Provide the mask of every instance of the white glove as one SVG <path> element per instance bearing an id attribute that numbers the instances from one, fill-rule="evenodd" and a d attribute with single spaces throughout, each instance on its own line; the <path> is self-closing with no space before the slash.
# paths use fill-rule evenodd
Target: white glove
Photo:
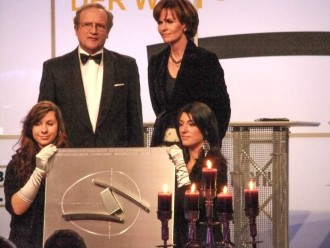
<path id="1" fill-rule="evenodd" d="M 20 198 L 29 203 L 31 203 L 34 199 L 40 187 L 43 178 L 45 178 L 46 174 L 45 170 L 48 163 L 49 158 L 55 153 L 57 149 L 55 145 L 50 144 L 42 149 L 36 156 L 36 167 L 26 184 L 19 190 L 18 195 Z"/>
<path id="2" fill-rule="evenodd" d="M 36 156 L 36 167 L 43 171 L 46 171 L 46 169 L 48 162 L 49 158 L 57 151 L 57 147 L 55 145 L 51 144 L 50 144 L 45 147 L 41 149 L 41 150 Z"/>
<path id="3" fill-rule="evenodd" d="M 191 183 L 189 178 L 189 174 L 185 163 L 184 161 L 183 154 L 182 150 L 176 145 L 172 145 L 167 151 L 175 166 L 176 170 L 177 181 L 178 185 L 179 188 L 185 185 L 189 185 Z"/>
<path id="4" fill-rule="evenodd" d="M 18 196 L 22 199 L 28 203 L 32 203 L 40 187 L 40 185 L 42 181 L 46 174 L 45 172 L 37 168 L 35 168 L 35 169 L 27 182 L 18 192 Z"/>

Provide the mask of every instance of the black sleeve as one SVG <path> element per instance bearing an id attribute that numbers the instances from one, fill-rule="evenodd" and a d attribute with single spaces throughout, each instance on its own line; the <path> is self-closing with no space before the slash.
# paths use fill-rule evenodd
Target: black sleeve
<path id="1" fill-rule="evenodd" d="M 5 202 L 5 206 L 7 210 L 10 214 L 14 215 L 13 209 L 12 207 L 11 200 L 13 195 L 20 190 L 21 186 L 19 183 L 17 176 L 14 169 L 14 163 L 12 159 L 8 165 L 6 169 L 4 185 Z"/>

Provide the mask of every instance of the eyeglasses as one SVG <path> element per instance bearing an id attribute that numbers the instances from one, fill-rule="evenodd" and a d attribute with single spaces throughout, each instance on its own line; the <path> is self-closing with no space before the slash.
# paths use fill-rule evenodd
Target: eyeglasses
<path id="1" fill-rule="evenodd" d="M 80 23 L 80 26 L 84 29 L 89 31 L 90 30 L 94 28 L 94 26 L 96 30 L 104 32 L 107 30 L 106 26 L 102 24 L 94 23 L 87 22 L 85 23 Z"/>

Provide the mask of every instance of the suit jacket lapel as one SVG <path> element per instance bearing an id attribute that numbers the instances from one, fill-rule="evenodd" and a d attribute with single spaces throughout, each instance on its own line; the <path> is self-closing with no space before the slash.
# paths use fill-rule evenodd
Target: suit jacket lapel
<path id="1" fill-rule="evenodd" d="M 159 63 L 160 64 L 155 67 L 157 70 L 155 74 L 158 76 L 153 79 L 156 87 L 155 91 L 156 97 L 159 99 L 156 101 L 159 101 L 160 105 L 167 105 L 168 101 L 166 92 L 166 88 L 167 72 L 168 71 L 167 66 L 167 62 L 169 57 L 170 51 L 170 47 L 168 46 L 157 59 L 160 59 Z M 160 109 L 164 109 L 164 106 L 160 106 Z"/>
<path id="2" fill-rule="evenodd" d="M 91 130 L 92 130 L 92 126 L 89 117 L 86 100 L 83 84 L 78 53 L 78 49 L 75 49 L 72 54 L 71 63 L 71 67 L 68 73 L 72 74 L 72 82 L 68 82 L 73 87 L 70 87 L 72 100 L 76 109 L 77 112 L 83 124 L 89 128 Z"/>
<path id="3" fill-rule="evenodd" d="M 178 102 L 174 99 L 178 99 L 180 95 L 184 94 L 184 95 L 188 93 L 187 90 L 191 90 L 191 86 L 189 80 L 186 79 L 190 78 L 190 73 L 192 69 L 193 71 L 195 61 L 196 59 L 196 46 L 193 42 L 189 40 L 186 46 L 186 47 L 182 60 L 180 69 L 177 75 L 177 76 L 174 87 L 172 96 L 171 97 L 171 102 Z"/>
<path id="4" fill-rule="evenodd" d="M 111 103 L 113 97 L 113 89 L 115 81 L 115 58 L 111 53 L 111 52 L 106 49 L 104 49 L 103 54 L 104 52 L 103 65 L 103 81 L 101 99 L 99 112 L 98 116 L 97 127 L 101 125 L 104 120 L 105 120 L 110 109 Z"/>

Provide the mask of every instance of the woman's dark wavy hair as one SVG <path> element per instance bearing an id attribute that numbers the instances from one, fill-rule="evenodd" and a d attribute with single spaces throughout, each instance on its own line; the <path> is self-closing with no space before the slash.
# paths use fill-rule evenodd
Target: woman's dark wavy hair
<path id="1" fill-rule="evenodd" d="M 177 126 L 177 130 L 178 132 L 179 124 L 179 120 L 181 116 L 183 113 L 187 113 L 191 117 L 193 121 L 197 126 L 200 130 L 203 136 L 204 140 L 208 141 L 211 147 L 215 146 L 219 147 L 220 137 L 219 139 L 218 123 L 216 118 L 213 112 L 209 106 L 201 102 L 191 102 L 193 103 L 189 103 L 180 109 L 178 115 Z"/>
<path id="2" fill-rule="evenodd" d="M 86 246 L 85 242 L 83 238 L 80 234 L 75 231 L 71 229 L 61 229 L 54 231 L 54 232 L 45 242 L 44 248 L 86 248 Z"/>
<path id="3" fill-rule="evenodd" d="M 13 156 L 13 159 L 16 159 L 15 164 L 18 177 L 21 183 L 25 183 L 35 168 L 35 156 L 40 150 L 38 143 L 34 140 L 33 136 L 32 131 L 33 126 L 37 124 L 48 112 L 53 111 L 58 124 L 58 130 L 57 135 L 55 139 L 52 143 L 60 148 L 68 146 L 67 136 L 65 131 L 65 127 L 61 112 L 59 108 L 53 103 L 49 101 L 42 101 L 34 105 L 25 118 L 22 122 L 23 126 L 20 137 L 17 143 L 21 146 L 16 150 L 16 156 Z"/>
<path id="4" fill-rule="evenodd" d="M 153 15 L 154 19 L 158 22 L 160 17 L 161 11 L 164 9 L 168 9 L 174 12 L 179 20 L 181 24 L 185 24 L 186 26 L 185 35 L 189 41 L 190 40 L 193 39 L 197 32 L 199 23 L 199 19 L 198 14 L 195 8 L 191 2 L 187 0 L 160 0 L 156 5 L 153 10 Z"/>
<path id="5" fill-rule="evenodd" d="M 201 102 L 193 102 L 186 105 L 179 110 L 177 120 L 177 133 L 179 134 L 179 119 L 183 113 L 187 113 L 192 119 L 192 120 L 200 130 L 203 136 L 204 140 L 207 140 L 210 145 L 210 149 L 208 155 L 212 157 L 215 156 L 220 158 L 222 164 L 225 166 L 227 165 L 227 161 L 221 152 L 221 147 L 218 128 L 218 123 L 213 111 L 209 106 Z M 183 148 L 185 158 L 189 158 L 189 154 L 187 149 Z M 203 159 L 205 154 L 201 153 L 198 159 Z"/>

